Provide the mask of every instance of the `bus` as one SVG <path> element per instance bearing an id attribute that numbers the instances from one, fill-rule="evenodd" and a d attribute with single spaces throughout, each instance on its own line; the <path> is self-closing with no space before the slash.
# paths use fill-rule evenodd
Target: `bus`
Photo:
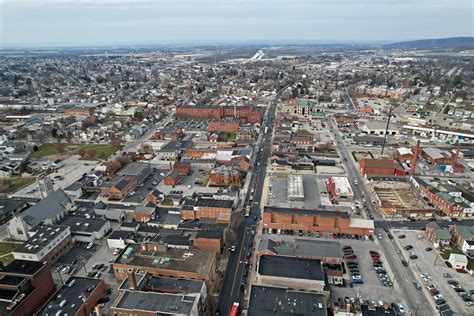
<path id="1" fill-rule="evenodd" d="M 236 316 L 238 313 L 239 308 L 239 304 L 238 302 L 234 302 L 229 314 L 229 316 Z"/>

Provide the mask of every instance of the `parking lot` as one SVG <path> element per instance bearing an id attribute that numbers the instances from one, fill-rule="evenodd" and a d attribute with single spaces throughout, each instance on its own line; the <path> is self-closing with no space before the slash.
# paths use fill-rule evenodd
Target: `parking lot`
<path id="1" fill-rule="evenodd" d="M 465 302 L 459 296 L 447 282 L 449 280 L 457 280 L 462 288 L 468 291 L 474 288 L 474 283 L 472 278 L 469 274 L 459 273 L 452 269 L 447 267 L 442 258 L 438 254 L 436 250 L 426 251 L 427 247 L 434 248 L 425 237 L 421 238 L 424 234 L 417 238 L 420 233 L 419 231 L 397 230 L 393 230 L 394 237 L 401 250 L 401 255 L 407 262 L 409 266 L 414 272 L 418 282 L 423 287 L 422 291 L 426 292 L 431 297 L 426 287 L 431 284 L 434 284 L 443 296 L 446 302 L 454 312 L 460 315 L 474 315 L 474 306 L 466 306 Z M 431 276 L 432 280 L 424 281 L 420 275 L 422 273 L 427 273 Z M 450 278 L 444 278 L 443 273 L 449 273 L 454 277 Z M 409 260 L 409 255 L 417 255 L 416 259 Z M 403 248 L 410 245 L 414 248 L 408 251 Z M 407 236 L 402 239 L 397 238 L 401 235 Z"/>
<path id="2" fill-rule="evenodd" d="M 82 177 L 84 173 L 88 173 L 96 167 L 97 161 L 78 160 L 81 158 L 77 155 L 75 155 L 63 160 L 64 165 L 57 170 L 52 172 L 48 175 L 53 181 L 53 186 L 55 190 L 60 188 L 64 188 L 70 185 Z M 30 185 L 16 192 L 13 196 L 26 197 L 32 197 L 41 198 L 37 182 L 35 182 Z"/>

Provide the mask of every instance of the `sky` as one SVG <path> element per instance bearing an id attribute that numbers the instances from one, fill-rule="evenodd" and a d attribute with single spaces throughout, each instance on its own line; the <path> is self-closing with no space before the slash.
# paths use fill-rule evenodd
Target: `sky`
<path id="1" fill-rule="evenodd" d="M 84 0 L 0 0 L 0 47 L 17 46 L 67 46 L 141 44 L 192 44 L 207 43 L 284 42 L 288 43 L 307 42 L 347 42 L 394 41 L 461 36 L 474 36 L 473 0 L 284 0 Z"/>

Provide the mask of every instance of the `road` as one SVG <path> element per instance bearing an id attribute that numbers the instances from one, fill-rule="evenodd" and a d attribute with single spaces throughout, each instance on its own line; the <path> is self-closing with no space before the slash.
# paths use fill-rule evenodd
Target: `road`
<path id="1" fill-rule="evenodd" d="M 259 218 L 261 214 L 260 204 L 262 197 L 263 186 L 266 172 L 266 166 L 270 155 L 271 141 L 275 118 L 278 100 L 289 85 L 288 83 L 285 87 L 278 91 L 271 103 L 264 119 L 252 158 L 257 163 L 254 163 L 254 171 L 251 176 L 250 183 L 243 205 L 244 210 L 249 204 L 251 208 L 249 218 L 243 217 L 244 212 L 241 213 L 242 219 L 236 231 L 237 237 L 236 250 L 230 253 L 229 261 L 223 282 L 218 309 L 221 315 L 228 315 L 230 308 L 234 302 L 240 302 L 241 306 L 243 305 L 244 295 L 244 291 L 240 289 L 243 281 L 243 274 L 249 248 L 252 248 L 254 237 L 251 230 L 255 231 L 255 225 L 254 216 Z M 265 126 L 268 127 L 267 133 L 264 133 Z M 250 198 L 253 194 L 253 201 L 250 203 Z M 256 190 L 252 195 L 252 189 Z"/>
<path id="2" fill-rule="evenodd" d="M 149 139 L 158 131 L 171 122 L 174 118 L 174 114 L 172 113 L 170 114 L 169 114 L 165 117 L 157 124 L 155 126 L 151 128 L 144 134 L 139 138 L 129 142 L 125 143 L 124 147 L 119 151 L 112 155 L 107 159 L 107 162 L 109 162 L 120 156 L 122 152 L 126 152 L 130 150 L 135 149 L 145 141 Z"/>
<path id="3" fill-rule="evenodd" d="M 383 254 L 387 257 L 387 261 L 395 275 L 394 281 L 398 284 L 406 300 L 409 307 L 414 313 L 418 311 L 418 315 L 435 314 L 428 302 L 421 292 L 415 289 L 412 283 L 415 278 L 412 271 L 406 268 L 402 265 L 401 260 L 396 253 L 396 249 L 392 242 L 385 233 L 383 229 L 375 228 L 375 234 L 383 237 L 379 241 L 383 249 Z M 388 222 L 379 214 L 375 210 L 366 187 L 364 181 L 352 159 L 351 154 L 333 122 L 329 117 L 329 122 L 333 135 L 335 135 L 335 147 L 338 152 L 345 163 L 346 169 L 350 182 L 353 183 L 353 189 L 356 199 L 360 199 L 364 200 L 364 210 L 367 217 L 374 219 L 379 227 L 382 222 L 385 227 L 392 228 L 395 223 Z M 349 107 L 353 106 L 352 99 L 346 94 L 347 98 L 344 99 Z M 358 182 L 358 186 L 354 184 L 354 180 Z M 409 224 L 406 221 L 404 225 Z"/>

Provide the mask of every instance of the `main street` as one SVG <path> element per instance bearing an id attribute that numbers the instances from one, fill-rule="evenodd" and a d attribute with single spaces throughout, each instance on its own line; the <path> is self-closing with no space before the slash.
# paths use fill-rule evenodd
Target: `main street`
<path id="1" fill-rule="evenodd" d="M 241 283 L 244 282 L 243 277 L 243 273 L 248 252 L 252 248 L 253 244 L 256 223 L 253 218 L 261 216 L 260 202 L 262 198 L 262 194 L 267 162 L 269 158 L 271 145 L 271 140 L 275 119 L 278 100 L 289 85 L 289 84 L 277 92 L 269 107 L 260 130 L 259 138 L 255 145 L 254 156 L 255 162 L 250 184 L 242 207 L 243 211 L 249 204 L 250 208 L 250 216 L 247 218 L 243 217 L 244 211 L 240 215 L 242 219 L 236 230 L 237 240 L 235 245 L 236 250 L 230 253 L 229 260 L 222 287 L 220 294 L 220 299 L 218 309 L 221 315 L 228 315 L 230 308 L 234 302 L 238 302 L 242 305 L 244 297 L 244 291 L 241 290 Z M 250 203 L 250 198 L 253 194 L 253 201 Z M 265 127 L 268 127 L 266 134 Z M 251 192 L 254 188 L 254 193 Z"/>
<path id="2" fill-rule="evenodd" d="M 384 232 L 384 230 L 379 228 L 375 228 L 374 234 L 382 238 L 377 238 L 383 249 L 383 254 L 386 258 L 394 275 L 394 280 L 398 285 L 406 300 L 409 307 L 414 313 L 414 315 L 430 315 L 434 313 L 426 298 L 421 291 L 416 290 L 413 285 L 414 276 L 413 272 L 402 265 L 401 260 L 396 253 L 396 247 Z M 393 223 L 385 221 L 383 217 L 376 212 L 371 200 L 370 195 L 366 188 L 364 179 L 360 174 L 352 159 L 351 154 L 341 136 L 339 131 L 330 118 L 331 131 L 335 136 L 335 146 L 345 164 L 349 180 L 353 185 L 354 194 L 356 198 L 364 200 L 366 215 L 372 216 L 380 226 L 380 223 L 385 222 L 386 227 L 391 228 Z M 348 107 L 353 107 L 352 101 L 348 95 L 344 99 Z M 356 180 L 358 185 L 354 184 Z"/>

